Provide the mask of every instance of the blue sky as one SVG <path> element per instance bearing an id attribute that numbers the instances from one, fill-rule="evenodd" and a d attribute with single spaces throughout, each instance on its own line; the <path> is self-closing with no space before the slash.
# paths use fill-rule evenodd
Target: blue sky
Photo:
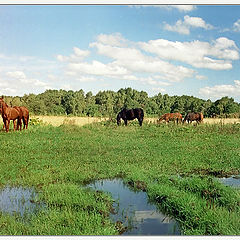
<path id="1" fill-rule="evenodd" d="M 112 90 L 116 91 L 121 88 L 130 87 L 140 91 L 145 91 L 151 96 L 159 93 L 173 95 L 192 95 L 204 99 L 216 100 L 224 96 L 232 97 L 240 103 L 240 68 L 239 64 L 240 32 L 240 6 L 200 5 L 136 5 L 0 5 L 0 95 L 20 96 L 31 93 L 39 94 L 47 89 L 55 89 L 76 90 L 83 89 L 86 94 L 89 90 L 95 94 L 101 90 Z"/>

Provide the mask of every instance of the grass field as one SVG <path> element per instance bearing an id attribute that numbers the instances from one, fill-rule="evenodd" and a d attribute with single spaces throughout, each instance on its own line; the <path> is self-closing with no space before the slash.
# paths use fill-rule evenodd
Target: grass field
<path id="1" fill-rule="evenodd" d="M 240 235 L 240 229 L 239 215 L 240 211 L 240 191 L 220 184 L 214 177 L 235 174 L 239 174 L 240 164 L 240 124 L 218 124 L 184 125 L 144 123 L 140 128 L 137 122 L 133 122 L 127 127 L 123 126 L 117 127 L 115 123 L 106 121 L 79 126 L 74 122 L 69 120 L 57 127 L 39 124 L 29 126 L 27 131 L 5 133 L 0 131 L 1 142 L 0 151 L 0 186 L 33 186 L 39 193 L 39 201 L 43 201 L 48 209 L 30 217 L 24 222 L 17 216 L 12 216 L 0 213 L 0 235 L 113 235 L 118 234 L 115 224 L 110 221 L 108 215 L 111 208 L 111 197 L 106 194 L 84 189 L 83 184 L 94 179 L 121 177 L 127 182 L 133 182 L 137 188 L 137 183 L 143 183 L 150 198 L 162 209 L 174 217 L 180 223 L 183 234 L 192 235 Z"/>

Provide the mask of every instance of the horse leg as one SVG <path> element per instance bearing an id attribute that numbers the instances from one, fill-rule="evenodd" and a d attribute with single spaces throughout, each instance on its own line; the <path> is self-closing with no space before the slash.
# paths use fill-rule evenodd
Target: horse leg
<path id="1" fill-rule="evenodd" d="M 139 118 L 138 121 L 139 121 L 139 125 L 142 126 L 143 119 Z"/>
<path id="2" fill-rule="evenodd" d="M 6 132 L 9 132 L 9 128 L 10 120 L 6 120 L 6 122 L 5 126 Z"/>
<path id="3" fill-rule="evenodd" d="M 25 117 L 22 118 L 23 122 L 23 129 L 27 128 L 26 127 L 26 121 Z"/>
<path id="4" fill-rule="evenodd" d="M 21 131 L 22 127 L 22 125 L 21 118 L 18 118 L 17 123 L 17 130 L 19 130 Z M 19 128 L 20 128 L 21 129 L 19 129 Z"/>
<path id="5" fill-rule="evenodd" d="M 29 116 L 29 114 L 25 119 L 25 124 L 24 128 L 28 129 L 26 128 L 28 128 Z"/>
<path id="6" fill-rule="evenodd" d="M 3 119 L 3 126 L 2 130 L 4 131 L 6 128 L 6 120 Z"/>
<path id="7" fill-rule="evenodd" d="M 125 126 L 127 126 L 127 119 L 124 119 Z"/>
<path id="8" fill-rule="evenodd" d="M 15 120 L 13 120 L 14 130 L 15 132 L 16 128 L 16 124 Z M 10 122 L 10 121 L 9 120 L 9 122 Z"/>

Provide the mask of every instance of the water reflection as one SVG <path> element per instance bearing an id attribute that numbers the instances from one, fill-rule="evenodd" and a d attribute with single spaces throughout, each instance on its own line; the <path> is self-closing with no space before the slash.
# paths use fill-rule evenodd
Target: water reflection
<path id="1" fill-rule="evenodd" d="M 22 217 L 23 217 L 28 214 L 31 214 L 36 212 L 44 207 L 44 203 L 38 203 L 35 201 L 37 194 L 32 188 L 12 187 L 7 186 L 6 188 L 0 189 L 0 211 L 11 214 L 11 215 L 18 214 Z"/>
<path id="2" fill-rule="evenodd" d="M 226 178 L 220 178 L 219 180 L 225 185 L 237 188 L 240 188 L 240 175 L 235 175 L 237 176 L 233 176 Z"/>
<path id="3" fill-rule="evenodd" d="M 157 210 L 156 206 L 148 201 L 147 193 L 139 191 L 135 192 L 125 185 L 121 179 L 116 179 L 112 180 L 100 180 L 86 186 L 101 191 L 109 192 L 115 200 L 114 207 L 116 214 L 111 214 L 110 217 L 114 222 L 121 221 L 123 225 L 128 227 L 127 231 L 122 234 L 125 235 L 180 235 L 180 230 L 179 226 L 176 221 Z"/>

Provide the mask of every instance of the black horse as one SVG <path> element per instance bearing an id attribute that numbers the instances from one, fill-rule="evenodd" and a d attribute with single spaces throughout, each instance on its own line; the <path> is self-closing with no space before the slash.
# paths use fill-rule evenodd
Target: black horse
<path id="1" fill-rule="evenodd" d="M 197 121 L 195 122 L 199 123 L 203 122 L 203 114 L 200 112 L 192 112 L 188 113 L 185 117 L 183 121 L 183 123 L 187 121 L 189 124 L 189 122 L 192 123 L 192 121 Z"/>
<path id="2" fill-rule="evenodd" d="M 136 118 L 138 119 L 140 127 L 141 125 L 142 127 L 143 117 L 144 119 L 144 114 L 143 109 L 139 108 L 129 109 L 129 110 L 125 108 L 119 112 L 117 116 L 117 124 L 120 125 L 121 119 L 121 117 L 124 121 L 125 125 L 127 125 L 127 120 L 132 120 Z"/>

